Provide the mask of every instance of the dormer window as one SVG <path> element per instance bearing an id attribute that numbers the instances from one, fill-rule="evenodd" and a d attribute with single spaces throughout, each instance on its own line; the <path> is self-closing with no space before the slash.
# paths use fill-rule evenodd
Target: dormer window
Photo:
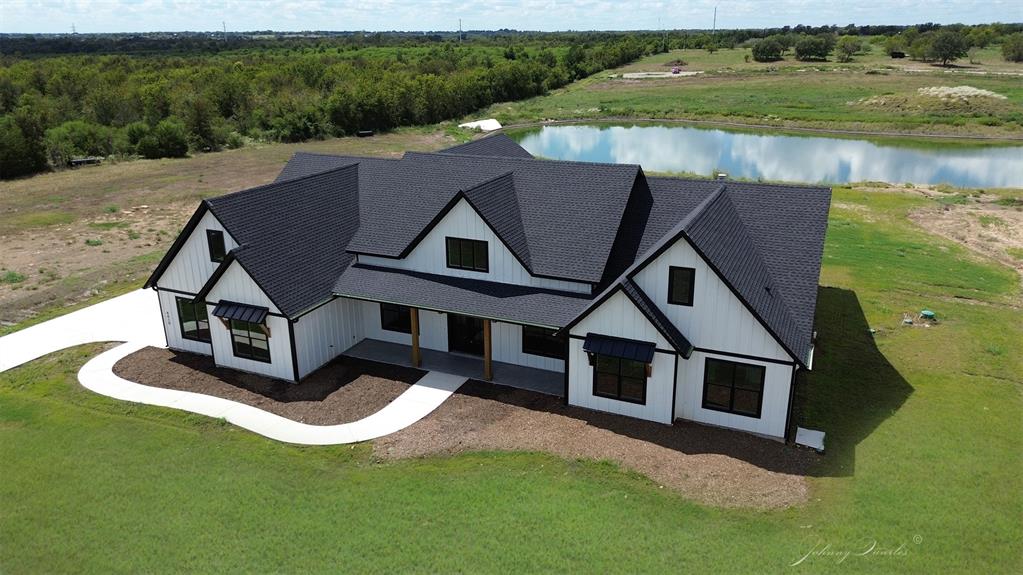
<path id="1" fill-rule="evenodd" d="M 446 255 L 448 268 L 482 272 L 487 273 L 489 268 L 488 242 L 484 241 L 459 238 L 446 237 Z"/>
<path id="2" fill-rule="evenodd" d="M 219 230 L 206 229 L 206 231 L 209 254 L 212 262 L 222 262 L 226 255 L 226 250 L 224 237 L 224 233 Z"/>
<path id="3" fill-rule="evenodd" d="M 694 297 L 695 269 L 686 267 L 679 267 L 669 266 L 668 291 L 668 303 L 674 305 L 692 306 Z"/>

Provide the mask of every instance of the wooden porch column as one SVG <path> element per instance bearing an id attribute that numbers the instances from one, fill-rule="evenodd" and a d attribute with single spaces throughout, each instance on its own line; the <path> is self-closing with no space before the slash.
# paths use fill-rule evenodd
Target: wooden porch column
<path id="1" fill-rule="evenodd" d="M 421 354 L 419 342 L 419 317 L 417 308 L 411 307 L 410 310 L 410 322 L 412 341 L 412 355 L 411 360 L 414 367 L 421 367 Z"/>
<path id="2" fill-rule="evenodd" d="M 491 325 L 491 321 L 488 319 L 483 319 L 484 355 L 484 379 L 489 381 L 493 379 L 492 368 L 492 348 Z"/>

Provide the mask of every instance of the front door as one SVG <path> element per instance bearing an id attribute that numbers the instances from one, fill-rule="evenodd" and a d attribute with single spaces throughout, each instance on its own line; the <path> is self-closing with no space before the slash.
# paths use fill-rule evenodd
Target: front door
<path id="1" fill-rule="evenodd" d="M 448 313 L 448 341 L 449 351 L 463 353 L 480 356 L 484 355 L 483 326 L 483 319 L 458 314 Z"/>

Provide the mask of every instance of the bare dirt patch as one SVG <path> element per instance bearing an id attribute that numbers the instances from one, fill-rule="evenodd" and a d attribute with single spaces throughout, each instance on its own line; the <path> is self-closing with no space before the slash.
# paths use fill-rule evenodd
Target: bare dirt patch
<path id="1" fill-rule="evenodd" d="M 312 374 L 300 383 L 295 384 L 215 366 L 211 357 L 148 347 L 128 356 L 114 365 L 114 372 L 120 377 L 150 386 L 207 394 L 247 404 L 295 421 L 318 425 L 331 425 L 353 422 L 377 412 L 404 392 L 426 373 L 419 370 L 342 356 Z"/>
<path id="2" fill-rule="evenodd" d="M 583 458 L 613 461 L 701 503 L 718 506 L 764 509 L 783 508 L 805 502 L 808 490 L 805 474 L 819 458 L 815 453 L 751 435 L 689 423 L 680 423 L 670 426 L 562 405 L 560 398 L 471 380 L 430 415 L 404 430 L 374 441 L 374 454 L 384 460 L 480 450 L 545 451 L 568 459 Z"/>
<path id="3" fill-rule="evenodd" d="M 992 202 L 973 202 L 963 205 L 939 205 L 919 209 L 909 213 L 909 219 L 927 231 L 959 243 L 975 252 L 996 260 L 1016 269 L 1023 276 L 1023 258 L 1019 258 L 1016 254 L 1023 254 L 1023 212 L 1015 208 L 998 205 Z"/>

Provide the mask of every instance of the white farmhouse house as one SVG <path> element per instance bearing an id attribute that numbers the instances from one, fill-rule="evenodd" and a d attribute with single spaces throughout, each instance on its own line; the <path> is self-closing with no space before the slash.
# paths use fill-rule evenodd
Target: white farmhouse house
<path id="1" fill-rule="evenodd" d="M 685 419 L 780 438 L 786 437 L 796 372 L 812 366 L 814 312 L 830 194 L 827 188 L 647 177 L 639 166 L 539 160 L 500 133 L 437 153 L 406 153 L 400 160 L 296 153 L 274 183 L 203 201 L 146 284 L 158 291 L 167 339 L 172 349 L 212 356 L 218 365 L 297 382 L 340 354 L 382 350 L 415 366 L 429 353 L 474 363 L 478 378 L 502 383 L 502 373 L 525 374 L 572 405 L 664 423 Z"/>

